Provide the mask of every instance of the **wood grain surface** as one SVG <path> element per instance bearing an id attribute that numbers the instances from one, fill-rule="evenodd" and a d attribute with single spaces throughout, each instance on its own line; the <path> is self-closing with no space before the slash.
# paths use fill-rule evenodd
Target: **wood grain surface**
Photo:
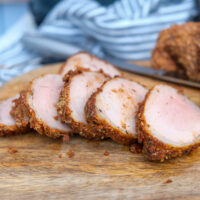
<path id="1" fill-rule="evenodd" d="M 39 135 L 34 131 L 24 135 L 0 138 L 0 200 L 48 200 L 75 199 L 86 200 L 113 199 L 119 200 L 123 199 L 154 200 L 167 200 L 178 199 L 183 200 L 200 199 L 200 149 L 196 150 L 189 155 L 163 163 L 149 162 L 140 154 L 134 154 L 129 152 L 128 147 L 115 143 L 110 140 L 100 141 L 89 141 L 78 136 L 71 138 L 69 142 L 64 142 L 60 139 L 55 140 L 44 136 Z M 61 65 L 56 65 L 41 68 L 17 78 L 6 84 L 0 90 L 0 100 L 12 96 L 24 88 L 31 79 L 45 73 L 55 73 Z M 123 76 L 138 81 L 149 88 L 159 82 L 154 80 L 136 75 L 123 72 Z M 189 88 L 184 88 L 184 93 L 193 101 L 200 105 L 200 91 Z M 74 157 L 70 158 L 67 152 L 71 150 L 74 152 Z M 15 153 L 9 152 L 9 148 L 15 148 L 19 151 Z M 105 156 L 104 152 L 109 152 L 109 155 Z"/>

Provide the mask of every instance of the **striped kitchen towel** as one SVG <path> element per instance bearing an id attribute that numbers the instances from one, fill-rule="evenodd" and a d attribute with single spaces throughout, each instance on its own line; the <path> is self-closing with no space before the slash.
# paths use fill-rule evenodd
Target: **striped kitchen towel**
<path id="1" fill-rule="evenodd" d="M 10 61 L 12 66 L 16 60 L 19 67 L 20 56 L 22 61 L 19 68 L 11 67 L 15 71 L 9 70 L 0 77 L 1 83 L 20 73 L 22 69 L 30 69 L 34 62 L 38 63 L 44 58 L 54 58 L 62 60 L 75 53 L 81 50 L 85 50 L 103 58 L 107 56 L 111 56 L 127 60 L 141 60 L 150 59 L 151 51 L 154 46 L 159 32 L 173 24 L 180 24 L 193 19 L 197 14 L 197 8 L 196 1 L 192 0 L 119 0 L 107 7 L 102 6 L 93 0 L 64 0 L 59 2 L 47 16 L 41 25 L 36 29 L 32 28 L 29 32 L 20 37 L 19 42 L 15 41 L 14 45 L 19 45 L 20 47 L 16 49 L 12 56 L 12 43 L 7 45 L 7 49 L 0 53 L 0 65 L 7 66 Z M 26 59 L 22 60 L 23 56 L 28 58 L 28 63 Z M 9 44 L 9 37 L 7 41 Z M 24 28 L 26 26 L 25 21 Z"/>

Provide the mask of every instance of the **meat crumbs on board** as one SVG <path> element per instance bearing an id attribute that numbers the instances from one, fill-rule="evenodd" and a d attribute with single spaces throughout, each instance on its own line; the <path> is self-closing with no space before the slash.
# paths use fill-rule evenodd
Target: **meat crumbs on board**
<path id="1" fill-rule="evenodd" d="M 75 154 L 72 150 L 68 150 L 70 151 L 66 152 L 69 158 L 73 158 Z"/>
<path id="2" fill-rule="evenodd" d="M 65 142 L 69 142 L 70 138 L 69 135 L 65 135 L 64 137 L 63 135 L 62 141 Z"/>
<path id="3" fill-rule="evenodd" d="M 130 150 L 132 153 L 141 153 L 142 151 L 142 144 L 136 143 L 135 143 L 131 145 Z"/>
<path id="4" fill-rule="evenodd" d="M 170 179 L 167 180 L 163 183 L 168 184 L 172 182 L 172 180 Z"/>
<path id="5" fill-rule="evenodd" d="M 15 148 L 9 148 L 8 150 L 10 154 L 13 154 L 18 152 L 19 151 Z"/>
<path id="6" fill-rule="evenodd" d="M 110 153 L 106 151 L 104 153 L 105 156 L 109 156 Z"/>

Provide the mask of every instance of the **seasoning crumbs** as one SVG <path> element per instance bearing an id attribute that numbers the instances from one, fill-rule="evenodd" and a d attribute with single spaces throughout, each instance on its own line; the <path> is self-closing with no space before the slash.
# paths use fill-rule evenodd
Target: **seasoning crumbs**
<path id="1" fill-rule="evenodd" d="M 65 135 L 64 137 L 63 135 L 62 141 L 64 142 L 68 142 L 70 139 L 69 135 Z"/>
<path id="2" fill-rule="evenodd" d="M 171 178 L 170 180 L 169 178 L 166 182 L 165 180 L 165 184 L 168 184 L 172 182 Z"/>
<path id="3" fill-rule="evenodd" d="M 67 154 L 69 158 L 73 158 L 75 154 L 74 153 L 72 150 L 69 150 L 67 153 Z"/>
<path id="4" fill-rule="evenodd" d="M 12 154 L 17 152 L 19 151 L 15 148 L 10 148 L 8 149 L 9 153 L 11 153 Z"/>
<path id="5" fill-rule="evenodd" d="M 104 154 L 105 156 L 109 156 L 109 152 L 105 151 Z"/>

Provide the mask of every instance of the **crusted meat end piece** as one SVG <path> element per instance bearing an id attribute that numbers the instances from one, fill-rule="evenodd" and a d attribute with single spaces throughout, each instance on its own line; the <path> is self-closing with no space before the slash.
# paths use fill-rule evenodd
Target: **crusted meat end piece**
<path id="1" fill-rule="evenodd" d="M 109 63 L 98 58 L 86 52 L 80 52 L 76 54 L 67 59 L 67 60 L 62 66 L 60 70 L 60 72 L 62 75 L 63 76 L 69 72 L 70 71 L 75 71 L 79 69 L 88 69 L 91 71 L 101 71 L 111 77 L 117 76 L 121 75 L 120 74 L 119 70 Z"/>
<path id="2" fill-rule="evenodd" d="M 30 115 L 30 124 L 31 128 L 33 128 L 39 133 L 43 135 L 46 135 L 50 137 L 55 138 L 62 136 L 67 135 L 71 133 L 71 129 L 65 124 L 60 121 L 60 119 L 54 119 L 57 114 L 56 103 L 58 102 L 59 96 L 59 95 L 64 84 L 60 75 L 50 74 L 39 77 L 31 82 L 27 92 L 27 107 L 29 111 Z"/>
<path id="3" fill-rule="evenodd" d="M 94 129 L 86 122 L 84 110 L 85 105 L 90 96 L 102 85 L 104 81 L 108 79 L 108 77 L 101 73 L 97 72 L 78 72 L 70 75 L 69 75 L 63 88 L 57 105 L 58 113 L 62 120 L 66 123 L 76 132 L 80 134 L 80 135 L 89 139 L 102 139 L 104 138 L 104 134 L 100 133 L 99 131 Z"/>
<path id="4" fill-rule="evenodd" d="M 137 116 L 137 123 L 138 141 L 143 144 L 143 152 L 149 160 L 157 160 L 162 161 L 180 156 L 187 154 L 199 146 L 200 142 L 200 108 L 195 104 L 189 100 L 172 87 L 165 85 L 158 85 L 151 89 L 148 93 L 145 100 L 141 106 Z"/>
<path id="5" fill-rule="evenodd" d="M 139 107 L 139 103 L 143 101 L 147 92 L 147 91 L 143 86 L 138 83 L 120 77 L 116 77 L 105 82 L 99 90 L 91 96 L 86 105 L 85 110 L 86 118 L 88 123 L 96 129 L 102 131 L 106 135 L 111 138 L 115 141 L 124 144 L 129 144 L 134 143 L 137 139 L 136 135 L 135 122 L 135 117 Z"/>
<path id="6" fill-rule="evenodd" d="M 18 128 L 19 128 L 25 132 L 29 131 L 30 130 L 29 117 L 29 113 L 27 108 L 27 104 L 26 91 L 21 91 L 20 94 L 19 98 L 13 100 L 13 104 L 14 104 L 10 113 L 11 115 L 15 120 L 15 122 Z"/>
<path id="7" fill-rule="evenodd" d="M 19 94 L 16 95 L 16 96 L 9 98 L 0 102 L 0 136 L 9 135 L 11 135 L 21 133 L 23 132 L 23 129 L 22 129 L 17 126 L 16 125 L 14 118 L 10 115 L 10 112 L 12 108 L 13 104 L 13 100 L 14 100 L 19 97 Z"/>
<path id="8" fill-rule="evenodd" d="M 191 22 L 181 25 L 174 25 L 167 29 L 160 32 L 158 40 L 156 45 L 152 53 L 152 66 L 157 69 L 162 69 L 172 73 L 180 77 L 185 78 L 196 81 L 200 81 L 200 59 L 199 55 L 200 49 L 199 42 L 200 44 L 200 23 Z"/>

